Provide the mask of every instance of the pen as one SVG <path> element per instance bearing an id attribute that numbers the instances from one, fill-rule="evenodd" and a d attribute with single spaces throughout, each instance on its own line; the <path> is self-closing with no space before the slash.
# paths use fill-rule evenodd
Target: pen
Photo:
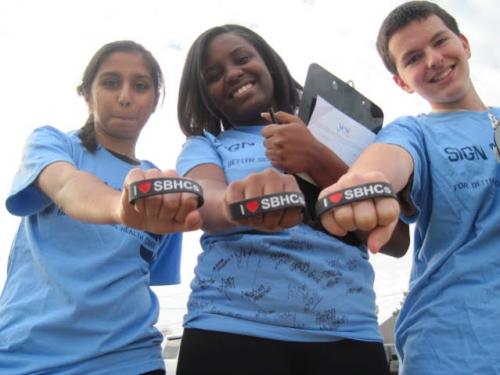
<path id="1" fill-rule="evenodd" d="M 271 117 L 271 122 L 275 124 L 280 124 L 276 118 L 275 113 L 272 107 L 270 107 L 269 109 L 270 119 Z"/>

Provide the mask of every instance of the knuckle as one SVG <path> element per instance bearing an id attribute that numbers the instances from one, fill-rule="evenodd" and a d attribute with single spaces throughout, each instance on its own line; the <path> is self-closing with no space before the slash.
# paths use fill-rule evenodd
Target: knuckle
<path id="1" fill-rule="evenodd" d="M 334 217 L 337 222 L 342 225 L 347 225 L 345 224 L 351 225 L 349 224 L 353 222 L 353 215 L 351 210 L 344 207 L 340 207 L 340 208 L 334 210 Z"/>
<path id="2" fill-rule="evenodd" d="M 360 214 L 355 217 L 356 227 L 362 230 L 368 230 L 373 229 L 376 225 L 376 219 L 372 216 L 374 215 L 364 214 Z"/>

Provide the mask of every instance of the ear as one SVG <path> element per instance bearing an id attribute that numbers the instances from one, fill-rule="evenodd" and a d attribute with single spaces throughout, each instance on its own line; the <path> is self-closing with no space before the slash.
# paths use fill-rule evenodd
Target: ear
<path id="1" fill-rule="evenodd" d="M 471 52 L 470 45 L 468 39 L 464 36 L 466 35 L 461 34 L 460 33 L 459 38 L 462 43 L 464 49 L 469 59 L 471 56 Z"/>
<path id="2" fill-rule="evenodd" d="M 407 84 L 406 83 L 399 75 L 395 74 L 393 77 L 394 82 L 402 89 L 408 93 L 410 93 L 410 94 L 414 92 L 413 88 Z"/>

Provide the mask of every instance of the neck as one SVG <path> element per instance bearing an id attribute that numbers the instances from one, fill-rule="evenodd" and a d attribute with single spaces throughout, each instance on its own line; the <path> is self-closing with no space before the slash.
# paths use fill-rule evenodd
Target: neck
<path id="1" fill-rule="evenodd" d="M 105 148 L 113 152 L 124 156 L 132 160 L 137 160 L 135 156 L 135 148 L 137 139 L 129 139 L 125 138 L 121 139 L 117 139 L 115 138 L 111 139 L 108 137 L 101 136 L 100 137 L 98 133 L 97 138 L 98 143 Z"/>
<path id="2" fill-rule="evenodd" d="M 475 111 L 480 112 L 487 111 L 488 107 L 484 104 L 472 85 L 469 91 L 464 97 L 452 102 L 446 103 L 432 103 L 431 108 L 433 112 L 446 112 L 469 111 Z"/>

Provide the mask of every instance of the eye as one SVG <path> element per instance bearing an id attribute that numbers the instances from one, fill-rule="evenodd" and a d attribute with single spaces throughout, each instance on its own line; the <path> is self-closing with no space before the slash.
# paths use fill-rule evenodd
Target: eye
<path id="1" fill-rule="evenodd" d="M 203 76 L 206 83 L 209 84 L 216 82 L 221 79 L 223 74 L 221 69 L 210 69 L 206 71 Z"/>
<path id="2" fill-rule="evenodd" d="M 421 53 L 415 53 L 411 55 L 406 59 L 405 60 L 405 66 L 413 65 L 414 64 L 419 61 L 422 55 Z"/>
<path id="3" fill-rule="evenodd" d="M 247 54 L 242 55 L 238 56 L 235 59 L 236 64 L 241 65 L 243 65 L 247 63 L 251 58 L 251 56 Z"/>
<path id="4" fill-rule="evenodd" d="M 137 81 L 136 83 L 135 81 L 134 87 L 136 91 L 143 92 L 148 90 L 151 88 L 151 84 L 149 82 L 145 81 Z"/>
<path id="5" fill-rule="evenodd" d="M 101 80 L 101 85 L 109 89 L 114 89 L 120 86 L 120 81 L 118 78 L 114 77 L 106 77 Z"/>
<path id="6" fill-rule="evenodd" d="M 435 41 L 434 45 L 437 46 L 443 45 L 448 39 L 449 38 L 442 37 L 444 38 L 439 38 L 439 39 Z"/>

